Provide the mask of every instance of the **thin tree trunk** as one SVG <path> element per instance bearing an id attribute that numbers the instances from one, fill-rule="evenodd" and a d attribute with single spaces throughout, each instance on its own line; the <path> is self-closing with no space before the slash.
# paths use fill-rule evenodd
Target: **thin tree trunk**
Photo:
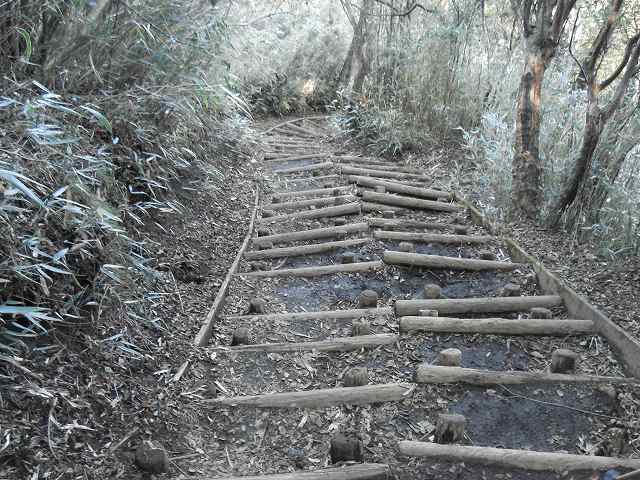
<path id="1" fill-rule="evenodd" d="M 539 150 L 539 141 L 541 118 L 541 96 L 542 84 L 547 65 L 542 52 L 536 51 L 529 51 L 527 57 L 520 85 L 517 101 L 515 154 L 513 159 L 512 174 L 513 179 L 512 190 L 512 198 L 515 208 L 532 218 L 537 217 L 542 199 L 542 168 Z"/>

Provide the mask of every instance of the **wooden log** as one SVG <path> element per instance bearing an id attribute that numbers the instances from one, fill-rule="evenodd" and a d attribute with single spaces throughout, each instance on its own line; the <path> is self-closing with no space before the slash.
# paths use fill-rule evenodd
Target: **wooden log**
<path id="1" fill-rule="evenodd" d="M 256 222 L 257 215 L 260 196 L 258 189 L 256 191 L 253 210 L 249 224 L 247 233 L 239 250 L 226 276 L 217 293 L 213 303 L 207 314 L 205 319 L 193 342 L 195 346 L 205 346 L 208 342 L 212 334 L 215 321 L 219 312 L 222 307 L 228 288 L 234 275 L 237 271 L 244 252 L 248 245 Z"/>
<path id="2" fill-rule="evenodd" d="M 519 320 L 499 318 L 469 319 L 442 317 L 407 316 L 400 318 L 399 323 L 400 332 L 407 333 L 418 331 L 444 333 L 503 335 L 511 335 L 515 336 L 524 335 L 551 336 L 588 335 L 595 333 L 595 326 L 591 320 L 570 320 L 558 319 L 551 321 L 547 319 L 523 319 Z"/>
<path id="3" fill-rule="evenodd" d="M 347 175 L 364 176 L 384 178 L 420 180 L 426 182 L 427 180 L 426 176 L 408 173 L 387 171 L 385 170 L 368 169 L 346 166 L 340 166 L 342 174 Z"/>
<path id="4" fill-rule="evenodd" d="M 312 159 L 325 157 L 329 155 L 328 153 L 324 152 L 316 152 L 309 154 L 302 154 L 282 155 L 282 152 L 275 152 L 271 154 L 265 154 L 265 160 L 269 161 L 267 163 L 285 162 Z"/>
<path id="5" fill-rule="evenodd" d="M 617 458 L 587 455 L 580 455 L 487 447 L 451 445 L 442 445 L 435 443 L 408 441 L 400 441 L 398 445 L 400 454 L 407 457 L 415 457 L 431 459 L 438 462 L 448 462 L 478 464 L 504 468 L 511 468 L 534 471 L 552 471 L 559 472 L 604 470 L 614 468 L 640 468 L 640 459 Z"/>
<path id="6" fill-rule="evenodd" d="M 209 399 L 204 402 L 217 407 L 221 405 L 232 406 L 246 406 L 260 408 L 323 408 L 338 405 L 357 405 L 400 401 L 412 397 L 414 385 L 405 383 L 391 383 L 389 384 L 370 385 L 358 387 L 345 387 L 269 394 Z"/>
<path id="7" fill-rule="evenodd" d="M 395 213 L 410 212 L 410 208 L 397 207 L 369 202 L 362 202 L 362 211 L 367 213 L 374 212 L 382 212 L 384 218 L 391 219 L 395 217 Z"/>
<path id="8" fill-rule="evenodd" d="M 358 307 L 362 309 L 363 308 L 372 308 L 376 307 L 378 299 L 378 295 L 375 291 L 367 289 L 361 292 L 358 298 Z"/>
<path id="9" fill-rule="evenodd" d="M 382 240 L 387 240 L 408 241 L 424 243 L 462 244 L 464 243 L 471 244 L 487 243 L 497 239 L 491 236 L 469 235 L 459 235 L 437 234 L 410 232 L 400 232 L 379 230 L 374 233 L 375 238 Z"/>
<path id="10" fill-rule="evenodd" d="M 521 294 L 521 289 L 520 285 L 510 282 L 509 282 L 501 288 L 500 292 L 501 296 L 506 297 L 513 297 L 520 296 Z"/>
<path id="11" fill-rule="evenodd" d="M 345 215 L 360 214 L 360 204 L 355 202 L 338 206 L 328 207 L 276 216 L 260 219 L 260 224 L 283 222 L 291 220 L 308 219 L 339 216 Z"/>
<path id="12" fill-rule="evenodd" d="M 438 366 L 423 364 L 417 368 L 415 378 L 416 383 L 425 384 L 446 384 L 461 383 L 480 386 L 559 383 L 586 384 L 631 384 L 636 385 L 640 384 L 640 380 L 634 378 L 585 375 L 574 375 L 543 372 L 517 371 L 492 371 L 458 367 Z"/>
<path id="13" fill-rule="evenodd" d="M 306 351 L 329 352 L 343 352 L 355 350 L 374 348 L 383 345 L 391 345 L 396 343 L 400 338 L 394 334 L 375 334 L 373 335 L 363 335 L 318 341 L 291 343 L 277 343 L 255 344 L 252 345 L 244 344 L 230 348 L 226 347 L 217 347 L 216 350 L 225 351 L 230 351 L 235 353 L 258 352 L 301 352 Z"/>
<path id="14" fill-rule="evenodd" d="M 429 309 L 436 310 L 441 314 L 497 313 L 502 312 L 510 312 L 527 311 L 533 307 L 552 307 L 562 305 L 562 300 L 560 296 L 554 295 L 539 296 L 503 297 L 485 297 L 454 299 L 420 300 L 398 300 L 395 304 L 396 314 L 400 316 L 417 315 L 420 309 Z"/>
<path id="15" fill-rule="evenodd" d="M 337 227 L 330 227 L 297 231 L 278 234 L 270 234 L 254 239 L 253 244 L 260 244 L 263 242 L 272 242 L 273 244 L 329 238 L 343 236 L 347 234 L 361 232 L 366 232 L 370 229 L 368 223 L 357 223 L 347 224 Z"/>
<path id="16" fill-rule="evenodd" d="M 380 317 L 393 315 L 393 308 L 389 307 L 383 307 L 379 308 L 355 309 L 303 312 L 281 313 L 261 315 L 236 315 L 223 317 L 228 321 L 240 322 L 243 321 L 261 321 L 290 322 L 304 320 L 349 320 L 358 319 L 364 317 Z"/>
<path id="17" fill-rule="evenodd" d="M 385 194 L 368 191 L 364 191 L 362 194 L 362 201 L 413 209 L 421 209 L 448 212 L 456 212 L 464 208 L 459 205 L 450 203 L 421 199 L 393 194 Z"/>
<path id="18" fill-rule="evenodd" d="M 454 348 L 449 348 L 440 351 L 436 359 L 436 365 L 444 366 L 457 367 L 461 366 L 461 359 L 462 353 L 460 349 Z"/>
<path id="19" fill-rule="evenodd" d="M 523 265 L 515 263 L 462 258 L 412 253 L 407 253 L 387 250 L 384 253 L 383 259 L 386 264 L 395 265 L 402 265 L 429 268 L 438 268 L 456 270 L 468 270 L 472 271 L 493 270 L 500 270 L 504 271 L 513 270 L 522 267 Z"/>
<path id="20" fill-rule="evenodd" d="M 383 171 L 410 174 L 418 176 L 423 177 L 423 170 L 418 169 L 410 167 L 402 167 L 404 166 L 385 164 L 380 164 L 370 165 L 370 167 L 374 167 L 376 170 L 381 170 Z M 354 164 L 357 162 L 340 162 L 341 166 L 348 167 L 362 168 L 362 165 Z"/>
<path id="21" fill-rule="evenodd" d="M 362 440 L 353 435 L 346 435 L 339 433 L 332 438 L 330 442 L 330 451 L 331 463 L 348 462 L 363 462 L 364 456 L 364 446 Z"/>
<path id="22" fill-rule="evenodd" d="M 434 435 L 436 443 L 443 444 L 457 443 L 465 439 L 464 438 L 466 425 L 466 419 L 463 415 L 457 414 L 439 414 L 437 420 L 435 433 Z"/>
<path id="23" fill-rule="evenodd" d="M 357 387 L 367 385 L 369 382 L 369 375 L 367 367 L 354 367 L 346 372 L 343 378 L 343 385 L 346 387 Z"/>
<path id="24" fill-rule="evenodd" d="M 386 179 L 391 180 L 395 183 L 413 187 L 424 188 L 425 184 L 425 179 L 420 179 L 423 181 L 419 181 L 408 179 L 398 178 Z M 380 179 L 373 176 L 361 175 L 347 175 L 347 182 L 351 184 L 356 184 L 359 177 L 375 179 Z"/>
<path id="25" fill-rule="evenodd" d="M 423 309 L 418 311 L 418 315 L 421 317 L 439 317 L 439 313 L 437 310 Z"/>
<path id="26" fill-rule="evenodd" d="M 452 228 L 453 226 L 445 223 L 429 222 L 418 221 L 409 219 L 387 219 L 375 217 L 365 217 L 365 221 L 373 228 L 382 228 L 402 230 L 412 229 L 433 230 L 443 230 Z"/>
<path id="27" fill-rule="evenodd" d="M 409 253 L 415 253 L 415 247 L 414 243 L 405 241 L 403 241 L 399 243 L 398 247 L 399 251 Z"/>
<path id="28" fill-rule="evenodd" d="M 575 371 L 579 357 L 577 353 L 567 349 L 555 349 L 552 354 L 552 361 L 550 367 L 550 373 L 567 373 Z"/>
<path id="29" fill-rule="evenodd" d="M 340 177 L 336 174 L 331 174 L 329 175 L 313 177 L 289 178 L 284 177 L 277 180 L 281 183 L 288 184 L 307 183 L 320 184 L 321 182 L 334 181 L 338 180 Z"/>
<path id="30" fill-rule="evenodd" d="M 372 157 L 362 157 L 350 155 L 335 155 L 332 157 L 334 161 L 342 163 L 348 163 L 361 164 L 367 166 L 388 165 L 388 162 Z"/>
<path id="31" fill-rule="evenodd" d="M 273 211 L 278 210 L 295 210 L 313 206 L 325 206 L 334 205 L 338 203 L 345 203 L 358 201 L 358 197 L 351 195 L 346 195 L 342 196 L 335 196 L 311 199 L 296 201 L 277 203 L 273 203 L 267 207 Z"/>
<path id="32" fill-rule="evenodd" d="M 299 166 L 281 169 L 271 171 L 276 174 L 285 174 L 305 172 L 323 170 L 329 168 L 331 168 L 335 165 L 331 162 L 323 162 L 309 165 Z"/>
<path id="33" fill-rule="evenodd" d="M 384 268 L 384 263 L 381 261 L 371 261 L 369 262 L 359 262 L 350 264 L 346 264 L 322 266 L 318 266 L 299 268 L 261 271 L 238 273 L 234 276 L 265 277 L 279 277 L 283 276 L 310 277 L 340 273 L 347 273 L 364 272 L 376 270 Z"/>
<path id="34" fill-rule="evenodd" d="M 383 187 L 388 192 L 400 193 L 409 196 L 431 199 L 436 199 L 445 198 L 452 199 L 453 197 L 452 193 L 438 190 L 416 187 L 410 186 L 395 182 L 382 180 L 363 176 L 359 177 L 355 177 L 356 185 L 374 188 L 375 187 Z"/>
<path id="35" fill-rule="evenodd" d="M 281 199 L 300 197 L 312 197 L 317 196 L 321 197 L 326 195 L 335 196 L 336 192 L 340 192 L 337 194 L 346 193 L 353 190 L 351 186 L 337 186 L 339 187 L 334 187 L 314 189 L 295 191 L 282 191 L 274 193 L 273 195 Z"/>
<path id="36" fill-rule="evenodd" d="M 319 134 L 313 130 L 296 125 L 293 123 L 289 123 L 282 127 L 281 126 L 281 130 L 287 131 L 287 130 L 295 132 L 301 134 L 310 138 L 315 139 Z"/>
<path id="37" fill-rule="evenodd" d="M 347 240 L 339 241 L 289 247 L 274 248 L 266 250 L 245 252 L 245 258 L 249 260 L 256 260 L 261 259 L 285 257 L 302 256 L 327 252 L 343 248 L 347 248 L 365 244 L 370 242 L 370 238 L 359 238 Z"/>

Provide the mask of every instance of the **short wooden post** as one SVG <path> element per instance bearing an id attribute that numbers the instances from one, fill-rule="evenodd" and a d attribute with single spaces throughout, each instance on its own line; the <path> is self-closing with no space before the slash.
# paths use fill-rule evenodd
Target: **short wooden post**
<path id="1" fill-rule="evenodd" d="M 570 350 L 566 349 L 556 349 L 552 354 L 552 360 L 550 368 L 551 373 L 567 373 L 575 371 L 578 361 L 578 354 Z"/>
<path id="2" fill-rule="evenodd" d="M 361 319 L 357 319 L 353 321 L 352 328 L 352 336 L 356 336 L 371 335 L 371 325 L 366 319 L 362 318 Z"/>
<path id="3" fill-rule="evenodd" d="M 343 379 L 343 383 L 345 387 L 354 387 L 367 385 L 369 382 L 369 378 L 368 371 L 366 367 L 355 367 L 345 372 Z"/>
<path id="4" fill-rule="evenodd" d="M 378 296 L 377 292 L 370 290 L 363 290 L 359 296 L 358 303 L 359 308 L 371 308 L 377 306 Z"/>
<path id="5" fill-rule="evenodd" d="M 466 419 L 463 415 L 457 414 L 440 414 L 437 421 L 435 435 L 435 441 L 440 444 L 455 443 L 464 439 L 466 423 Z"/>
<path id="6" fill-rule="evenodd" d="M 363 442 L 354 435 L 337 434 L 331 439 L 330 452 L 331 462 L 335 464 L 335 463 L 351 461 L 354 462 L 362 462 L 363 460 L 364 451 Z"/>

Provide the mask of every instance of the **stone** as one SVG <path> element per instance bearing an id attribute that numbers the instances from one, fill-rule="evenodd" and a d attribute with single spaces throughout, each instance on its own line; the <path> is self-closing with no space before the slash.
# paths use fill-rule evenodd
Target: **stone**
<path id="1" fill-rule="evenodd" d="M 359 308 L 374 308 L 377 306 L 378 296 L 377 292 L 368 289 L 361 292 L 358 299 L 358 304 Z"/>
<path id="2" fill-rule="evenodd" d="M 442 297 L 442 292 L 440 286 L 439 286 L 435 284 L 429 284 L 425 285 L 423 290 L 425 299 L 438 299 Z"/>
<path id="3" fill-rule="evenodd" d="M 461 356 L 462 352 L 456 348 L 449 348 L 443 350 L 439 352 L 436 360 L 436 365 L 443 366 L 459 367 L 461 364 Z"/>
<path id="4" fill-rule="evenodd" d="M 404 252 L 410 253 L 415 252 L 415 245 L 411 242 L 400 242 L 399 245 L 399 251 Z"/>
<path id="5" fill-rule="evenodd" d="M 140 469 L 153 474 L 159 474 L 167 472 L 169 468 L 169 458 L 166 451 L 159 443 L 149 440 L 145 440 L 137 447 L 135 454 L 135 463 Z"/>
<path id="6" fill-rule="evenodd" d="M 520 296 L 521 294 L 521 289 L 520 285 L 514 283 L 509 283 L 505 284 L 501 291 L 501 296 L 508 297 L 513 297 Z"/>
<path id="7" fill-rule="evenodd" d="M 541 307 L 535 307 L 530 309 L 530 318 L 539 319 L 549 319 L 553 318 L 553 314 L 551 310 L 547 308 Z"/>

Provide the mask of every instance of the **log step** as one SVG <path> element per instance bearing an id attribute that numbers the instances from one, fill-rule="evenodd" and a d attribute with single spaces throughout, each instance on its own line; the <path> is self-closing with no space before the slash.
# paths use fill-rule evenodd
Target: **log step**
<path id="1" fill-rule="evenodd" d="M 368 223 L 354 223 L 338 226 L 305 230 L 262 236 L 253 239 L 253 243 L 259 245 L 265 242 L 270 242 L 274 244 L 290 242 L 311 240 L 343 236 L 351 233 L 366 232 L 370 229 Z"/>
<path id="2" fill-rule="evenodd" d="M 400 193 L 409 196 L 431 199 L 453 199 L 452 193 L 433 189 L 414 187 L 391 181 L 387 181 L 363 176 L 355 176 L 355 183 L 359 186 L 363 186 L 372 188 L 378 186 L 382 186 L 389 192 Z"/>
<path id="3" fill-rule="evenodd" d="M 371 261 L 369 262 L 361 262 L 346 264 L 322 266 L 318 266 L 299 268 L 259 271 L 240 273 L 236 273 L 235 276 L 256 277 L 279 277 L 283 276 L 304 277 L 309 277 L 342 273 L 366 272 L 380 269 L 384 267 L 383 261 Z"/>
<path id="4" fill-rule="evenodd" d="M 300 312 L 254 315 L 226 316 L 225 319 L 238 322 L 245 321 L 285 321 L 308 320 L 351 320 L 365 317 L 372 318 L 393 315 L 393 308 L 389 307 L 382 307 L 380 308 L 350 309 L 346 310 L 337 310 L 306 312 Z"/>
<path id="5" fill-rule="evenodd" d="M 388 384 L 370 385 L 355 387 L 345 387 L 302 391 L 220 398 L 205 400 L 208 404 L 218 406 L 246 406 L 260 408 L 323 408 L 338 405 L 358 405 L 387 402 L 401 401 L 411 397 L 415 388 L 414 384 L 400 383 L 392 383 Z"/>
<path id="6" fill-rule="evenodd" d="M 381 170 L 391 172 L 396 172 L 401 173 L 412 174 L 420 176 L 423 176 L 423 171 L 419 169 L 415 168 L 408 167 L 404 167 L 400 165 L 396 165 L 385 163 L 378 163 L 374 165 L 370 164 L 377 170 Z M 362 164 L 356 164 L 360 162 L 354 162 L 344 161 L 339 163 L 345 167 L 349 167 L 362 168 Z"/>
<path id="7" fill-rule="evenodd" d="M 634 378 L 563 374 L 543 372 L 515 371 L 493 371 L 459 367 L 441 366 L 422 364 L 416 369 L 415 382 L 421 384 L 446 384 L 461 383 L 478 386 L 559 383 L 584 384 L 626 384 L 635 385 L 640 384 L 640 380 Z"/>
<path id="8" fill-rule="evenodd" d="M 279 174 L 286 174 L 304 172 L 314 171 L 327 169 L 332 167 L 335 165 L 331 162 L 324 162 L 322 163 L 318 163 L 310 165 L 292 167 L 283 169 L 273 170 L 272 173 Z"/>
<path id="9" fill-rule="evenodd" d="M 557 295 L 539 296 L 501 297 L 484 297 L 452 299 L 418 300 L 399 300 L 395 302 L 396 315 L 400 317 L 405 316 L 417 316 L 420 310 L 435 310 L 442 314 L 492 313 L 527 311 L 534 307 L 552 308 L 563 304 L 562 298 Z"/>
<path id="10" fill-rule="evenodd" d="M 500 318 L 470 319 L 436 317 L 406 316 L 399 319 L 399 328 L 401 333 L 408 333 L 416 331 L 446 333 L 508 335 L 527 335 L 550 336 L 583 335 L 592 334 L 596 332 L 593 321 L 589 320 L 541 319 L 521 319 L 517 320 Z"/>
<path id="11" fill-rule="evenodd" d="M 329 195 L 333 196 L 337 192 L 342 193 L 346 193 L 352 190 L 353 187 L 349 186 L 336 186 L 338 187 L 324 188 L 314 189 L 295 191 L 285 191 L 272 193 L 274 197 L 278 197 L 281 199 L 299 197 L 305 197 L 320 196 Z"/>
<path id="12" fill-rule="evenodd" d="M 408 180 L 408 179 L 415 180 L 428 181 L 426 176 L 408 173 L 387 171 L 386 170 L 368 169 L 356 167 L 344 166 L 340 166 L 341 174 L 347 175 L 364 176 L 384 178 L 388 178 Z"/>
<path id="13" fill-rule="evenodd" d="M 395 183 L 413 187 L 424 188 L 425 184 L 425 180 L 424 178 L 420 181 L 408 179 L 400 178 L 388 178 L 385 180 L 391 180 Z M 348 175 L 347 178 L 348 183 L 352 184 L 356 184 L 358 178 L 379 179 L 378 177 L 364 175 L 360 175 Z"/>
<path id="14" fill-rule="evenodd" d="M 317 183 L 323 181 L 334 180 L 338 180 L 340 177 L 336 174 L 329 174 L 329 175 L 313 177 L 293 178 L 283 178 L 279 179 L 280 183 L 288 184 L 295 183 Z"/>
<path id="15" fill-rule="evenodd" d="M 429 222 L 419 221 L 408 219 L 388 219 L 376 217 L 365 217 L 365 221 L 372 227 L 377 228 L 382 228 L 404 230 L 411 229 L 440 230 L 453 229 L 454 225 L 445 223 Z"/>
<path id="16" fill-rule="evenodd" d="M 345 195 L 343 196 L 335 196 L 320 198 L 295 201 L 269 204 L 266 208 L 273 210 L 295 210 L 313 206 L 327 206 L 350 202 L 355 202 L 359 199 L 353 195 Z"/>
<path id="17" fill-rule="evenodd" d="M 400 232 L 379 230 L 374 232 L 374 237 L 383 240 L 389 240 L 408 241 L 422 243 L 464 244 L 477 244 L 486 243 L 496 240 L 494 236 L 471 235 L 436 234 L 408 232 Z"/>
<path id="18" fill-rule="evenodd" d="M 364 463 L 364 464 L 347 465 L 339 467 L 335 467 L 310 471 L 298 471 L 290 473 L 269 474 L 254 476 L 243 476 L 221 477 L 215 480 L 386 480 L 391 479 L 389 465 L 383 464 Z"/>
<path id="19" fill-rule="evenodd" d="M 339 216 L 356 214 L 360 214 L 361 208 L 360 204 L 356 202 L 332 207 L 328 207 L 276 216 L 263 218 L 259 220 L 258 224 L 264 224 L 280 222 L 299 219 L 308 219 Z"/>
<path id="20" fill-rule="evenodd" d="M 330 156 L 330 153 L 324 152 L 316 152 L 309 154 L 302 154 L 282 155 L 282 152 L 274 152 L 272 153 L 265 153 L 264 159 L 269 163 L 282 162 L 301 160 L 320 158 Z"/>
<path id="21" fill-rule="evenodd" d="M 399 207 L 415 209 L 422 209 L 446 212 L 458 212 L 465 208 L 457 204 L 422 199 L 394 194 L 380 193 L 365 191 L 361 193 L 363 201 L 368 202 L 394 206 Z"/>
<path id="22" fill-rule="evenodd" d="M 363 245 L 371 241 L 370 237 L 354 239 L 316 244 L 288 247 L 274 248 L 265 250 L 245 252 L 245 258 L 248 260 L 255 260 L 286 257 L 302 256 L 327 252 L 344 248 L 348 248 Z"/>
<path id="23" fill-rule="evenodd" d="M 400 252 L 394 251 L 385 251 L 383 259 L 386 264 L 395 265 L 413 266 L 427 268 L 431 268 L 478 271 L 487 270 L 497 270 L 508 271 L 523 267 L 523 264 L 508 262 L 472 259 L 433 255 Z"/>
<path id="24" fill-rule="evenodd" d="M 394 334 L 375 334 L 340 338 L 328 340 L 292 343 L 272 343 L 248 345 L 242 345 L 230 347 L 219 347 L 215 349 L 237 353 L 252 352 L 298 352 L 307 351 L 330 352 L 341 352 L 371 348 L 379 346 L 395 344 L 400 338 Z"/>
<path id="25" fill-rule="evenodd" d="M 504 468 L 512 468 L 533 471 L 554 471 L 560 473 L 575 471 L 585 471 L 604 470 L 616 468 L 636 469 L 640 468 L 640 459 L 617 458 L 587 455 L 581 455 L 485 447 L 453 445 L 411 441 L 402 441 L 398 443 L 400 455 L 407 457 L 416 457 L 430 459 L 436 462 L 447 462 L 478 464 Z"/>

